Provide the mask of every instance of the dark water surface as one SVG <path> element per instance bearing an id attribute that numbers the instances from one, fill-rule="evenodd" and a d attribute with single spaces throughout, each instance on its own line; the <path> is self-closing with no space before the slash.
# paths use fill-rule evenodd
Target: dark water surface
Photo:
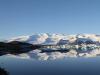
<path id="1" fill-rule="evenodd" d="M 10 73 L 10 75 L 100 75 L 100 57 L 88 58 L 69 58 L 58 60 L 51 60 L 43 61 L 32 59 L 23 59 L 11 57 L 1 56 L 0 59 L 0 67 L 5 69 L 6 71 Z"/>

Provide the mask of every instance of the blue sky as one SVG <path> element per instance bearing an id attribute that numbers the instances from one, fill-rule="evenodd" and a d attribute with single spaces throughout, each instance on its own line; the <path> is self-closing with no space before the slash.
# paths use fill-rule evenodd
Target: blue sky
<path id="1" fill-rule="evenodd" d="M 86 33 L 94 33 L 99 34 L 100 30 L 100 0 L 0 0 L 0 37 L 1 39 L 8 38 L 21 35 L 29 35 L 35 33 L 60 33 L 69 34 Z"/>

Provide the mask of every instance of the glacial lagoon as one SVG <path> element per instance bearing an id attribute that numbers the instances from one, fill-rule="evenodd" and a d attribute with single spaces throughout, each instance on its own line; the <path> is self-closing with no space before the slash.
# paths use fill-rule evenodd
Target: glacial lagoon
<path id="1" fill-rule="evenodd" d="M 64 57 L 64 58 L 60 58 L 61 57 L 61 55 L 59 56 L 59 52 L 58 55 L 55 56 L 53 55 L 53 57 L 50 59 L 47 60 L 47 58 L 45 58 L 46 56 L 44 56 L 45 54 L 42 53 L 42 54 L 40 54 L 40 57 L 36 55 L 34 56 L 34 52 L 31 52 L 32 54 L 31 55 L 29 55 L 30 53 L 29 54 L 21 54 L 21 55 L 10 55 L 8 54 L 8 55 L 3 55 L 3 56 L 0 56 L 0 68 L 3 68 L 6 72 L 9 73 L 9 75 L 100 75 L 100 57 L 99 56 L 95 56 L 95 57 L 74 57 L 74 56 L 73 57 L 66 57 L 66 58 Z M 35 53 L 37 53 L 38 54 L 39 53 L 39 50 L 35 51 Z M 49 53 L 49 55 L 51 54 Z M 56 56 L 58 56 L 57 58 Z M 56 57 L 55 59 L 54 57 Z M 57 54 L 57 53 L 54 53 Z M 33 54 L 33 56 L 32 55 Z M 31 56 L 29 57 L 29 56 Z"/>

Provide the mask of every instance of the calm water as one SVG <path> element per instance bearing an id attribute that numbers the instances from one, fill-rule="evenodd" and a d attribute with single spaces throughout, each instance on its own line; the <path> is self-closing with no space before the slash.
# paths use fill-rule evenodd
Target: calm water
<path id="1" fill-rule="evenodd" d="M 5 70 L 9 72 L 10 74 L 11 75 L 100 75 L 100 57 L 88 58 L 69 58 L 58 60 L 53 60 L 41 61 L 34 59 L 23 59 L 11 57 L 3 56 L 1 56 L 0 59 L 0 67 L 5 68 Z"/>

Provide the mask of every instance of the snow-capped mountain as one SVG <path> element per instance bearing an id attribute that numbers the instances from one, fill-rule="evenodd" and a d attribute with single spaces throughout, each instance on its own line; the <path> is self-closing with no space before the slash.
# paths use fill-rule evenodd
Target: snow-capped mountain
<path id="1" fill-rule="evenodd" d="M 76 43 L 76 41 L 79 42 L 83 42 L 84 43 L 88 41 L 89 42 L 100 42 L 100 36 L 93 34 L 83 34 L 71 35 L 57 34 L 49 34 L 43 33 L 45 34 L 34 34 L 30 36 L 21 36 L 12 38 L 6 41 L 8 42 L 15 41 L 19 41 L 23 42 L 23 41 L 28 43 L 35 44 L 47 44 L 45 45 L 53 44 L 51 45 L 55 44 L 53 45 L 57 44 L 61 44 L 59 43 L 63 44 L 72 43 Z"/>

